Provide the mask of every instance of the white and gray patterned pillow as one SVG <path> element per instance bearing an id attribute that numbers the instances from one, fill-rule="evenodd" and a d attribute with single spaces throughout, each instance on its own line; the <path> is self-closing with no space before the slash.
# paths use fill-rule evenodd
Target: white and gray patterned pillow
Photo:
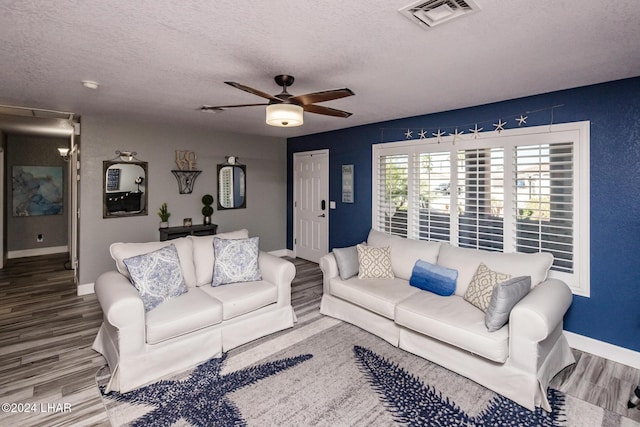
<path id="1" fill-rule="evenodd" d="M 375 247 L 358 244 L 357 246 L 359 266 L 358 278 L 362 279 L 371 278 L 394 278 L 391 262 L 390 253 L 390 247 Z"/>
<path id="2" fill-rule="evenodd" d="M 223 239 L 214 237 L 213 242 L 215 257 L 212 286 L 217 286 L 230 283 L 241 282 L 256 281 L 262 279 L 258 263 L 259 247 L 259 238 L 255 237 L 244 239 Z"/>
<path id="3" fill-rule="evenodd" d="M 494 288 L 497 284 L 510 279 L 511 275 L 504 273 L 495 272 L 487 267 L 484 263 L 480 263 L 463 297 L 468 302 L 485 312 L 487 311 Z"/>
<path id="4" fill-rule="evenodd" d="M 176 247 L 172 244 L 155 251 L 124 259 L 123 262 L 126 266 L 132 281 L 139 293 L 144 305 L 145 311 L 149 311 L 166 301 L 176 297 L 188 291 L 183 276 Z"/>

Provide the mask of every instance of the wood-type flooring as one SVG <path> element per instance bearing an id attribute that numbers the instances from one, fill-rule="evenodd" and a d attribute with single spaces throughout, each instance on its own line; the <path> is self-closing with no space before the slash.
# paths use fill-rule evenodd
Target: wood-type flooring
<path id="1" fill-rule="evenodd" d="M 66 255 L 49 255 L 38 257 L 9 260 L 0 274 L 0 401 L 2 408 L 0 415 L 0 426 L 79 426 L 110 425 L 95 383 L 95 372 L 106 363 L 103 357 L 90 348 L 102 320 L 102 314 L 95 295 L 77 296 L 71 272 L 65 269 Z M 640 420 L 640 409 L 627 410 L 626 403 L 633 388 L 640 383 L 640 371 L 590 354 L 575 351 L 579 363 L 566 369 L 553 380 L 552 386 L 566 393 L 636 420 Z M 307 309 L 312 305 L 318 307 L 322 292 L 322 274 L 317 264 L 299 259 L 290 259 L 296 265 L 297 271 L 292 290 L 293 307 Z"/>

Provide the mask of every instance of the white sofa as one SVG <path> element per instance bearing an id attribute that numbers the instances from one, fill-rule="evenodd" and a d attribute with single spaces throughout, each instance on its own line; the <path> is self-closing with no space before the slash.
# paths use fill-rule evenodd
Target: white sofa
<path id="1" fill-rule="evenodd" d="M 107 389 L 126 392 L 164 376 L 179 372 L 250 341 L 293 326 L 295 314 L 291 305 L 291 282 L 295 275 L 295 266 L 290 262 L 260 251 L 258 261 L 263 280 L 228 284 L 215 287 L 211 286 L 214 263 L 213 236 L 190 236 L 163 242 L 135 243 L 114 243 L 109 249 L 116 263 L 117 271 L 109 271 L 99 276 L 95 283 L 95 291 L 104 315 L 103 322 L 92 347 L 105 357 L 112 373 Z M 149 312 L 145 312 L 139 293 L 130 281 L 123 259 L 157 250 L 170 244 L 176 245 L 181 268 L 188 292 L 161 304 Z M 249 237 L 246 229 L 219 235 L 220 237 L 235 238 Z"/>
<path id="2" fill-rule="evenodd" d="M 351 323 L 384 339 L 393 345 L 429 360 L 458 373 L 502 395 L 531 410 L 538 406 L 551 411 L 546 395 L 549 380 L 565 367 L 576 362 L 563 334 L 563 316 L 572 302 L 572 293 L 564 282 L 546 277 L 553 258 L 550 254 L 508 254 L 459 248 L 446 243 L 410 240 L 372 230 L 367 239 L 368 246 L 390 247 L 394 279 L 359 279 L 357 275 L 346 280 L 341 279 L 334 254 L 330 253 L 321 258 L 320 264 L 323 274 L 323 294 L 320 313 Z M 495 332 L 489 332 L 485 324 L 485 313 L 462 298 L 480 262 L 492 270 L 516 276 L 531 276 L 532 289 L 512 310 L 507 324 Z M 442 296 L 410 286 L 409 282 L 414 264 L 419 259 L 458 271 L 455 294 L 451 296 Z"/>

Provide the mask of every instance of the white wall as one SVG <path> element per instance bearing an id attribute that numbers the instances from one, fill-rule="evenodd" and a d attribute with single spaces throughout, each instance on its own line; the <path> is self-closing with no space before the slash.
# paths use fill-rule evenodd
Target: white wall
<path id="1" fill-rule="evenodd" d="M 224 162 L 225 156 L 236 155 L 247 168 L 247 209 L 215 211 L 212 220 L 221 232 L 247 227 L 251 236 L 260 236 L 260 249 L 268 251 L 286 248 L 286 140 L 282 138 L 265 137 L 225 133 L 160 124 L 93 116 L 82 116 L 80 157 L 81 165 L 80 176 L 79 285 L 93 283 L 99 274 L 115 268 L 109 253 L 109 245 L 114 242 L 132 242 L 157 241 L 159 237 L 158 226 L 160 220 L 156 213 L 160 205 L 166 201 L 171 213 L 170 226 L 182 225 L 182 218 L 191 217 L 194 224 L 202 224 L 201 197 L 208 193 L 216 196 L 216 164 Z M 137 152 L 138 159 L 148 162 L 147 186 L 149 201 L 148 216 L 102 219 L 103 160 L 114 159 L 116 150 Z M 175 162 L 175 150 L 195 150 L 197 157 L 196 168 L 203 171 L 195 182 L 193 194 L 179 194 L 177 181 L 170 170 L 178 168 Z"/>

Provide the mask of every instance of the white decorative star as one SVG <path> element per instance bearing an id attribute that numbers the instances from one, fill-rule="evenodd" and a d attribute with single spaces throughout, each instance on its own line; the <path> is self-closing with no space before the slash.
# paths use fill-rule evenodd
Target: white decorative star
<path id="1" fill-rule="evenodd" d="M 441 138 L 446 135 L 446 132 L 442 132 L 441 129 L 438 129 L 437 133 L 432 133 L 433 136 L 437 138 L 437 142 L 438 144 L 441 143 Z"/>
<path id="2" fill-rule="evenodd" d="M 478 126 L 476 123 L 474 129 L 469 129 L 474 135 L 474 139 L 476 139 L 479 137 L 479 133 L 484 129 L 482 128 L 478 128 Z"/>
<path id="3" fill-rule="evenodd" d="M 405 133 L 406 140 L 407 139 L 412 139 L 412 131 L 410 129 L 406 129 L 408 130 Z"/>
<path id="4" fill-rule="evenodd" d="M 493 124 L 494 127 L 496 127 L 495 131 L 496 131 L 499 133 L 504 130 L 504 126 L 505 126 L 507 122 L 503 122 L 500 118 L 499 121 L 497 124 Z"/>
<path id="5" fill-rule="evenodd" d="M 419 134 L 420 139 L 426 139 L 427 135 L 426 137 L 426 131 L 423 129 L 422 129 Z"/>
<path id="6" fill-rule="evenodd" d="M 453 144 L 455 144 L 456 139 L 464 133 L 464 131 L 460 131 L 456 128 L 454 133 L 453 136 L 454 136 L 453 140 Z"/>
<path id="7" fill-rule="evenodd" d="M 523 116 L 522 114 L 516 119 L 518 122 L 518 126 L 521 126 L 522 124 L 526 124 L 526 118 L 527 120 L 528 116 Z"/>

